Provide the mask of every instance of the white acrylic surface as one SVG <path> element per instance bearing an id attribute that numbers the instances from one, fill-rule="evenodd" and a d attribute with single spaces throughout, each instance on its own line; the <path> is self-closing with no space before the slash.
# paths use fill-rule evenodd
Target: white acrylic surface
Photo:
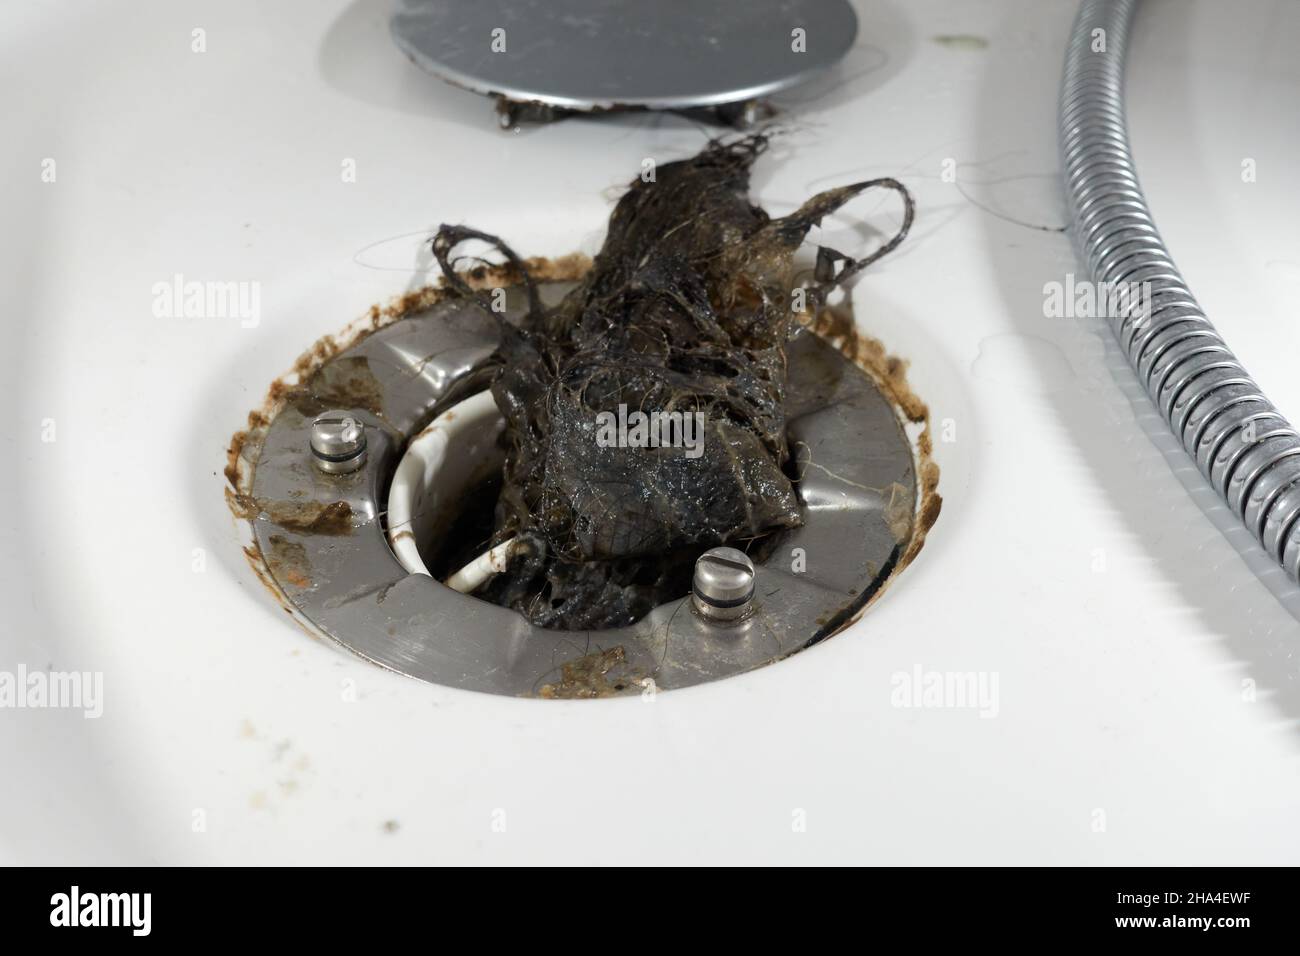
<path id="1" fill-rule="evenodd" d="M 904 248 L 866 273 L 852 294 L 861 326 L 910 360 L 913 383 L 933 407 L 945 509 L 922 556 L 851 632 L 760 672 L 655 698 L 588 702 L 517 701 L 429 686 L 385 672 L 304 635 L 250 573 L 222 495 L 225 443 L 274 378 L 314 339 L 434 274 L 419 241 L 444 221 L 500 233 L 526 256 L 596 249 L 612 199 L 648 157 L 663 162 L 696 150 L 706 134 L 687 120 L 642 113 L 502 133 L 485 100 L 427 77 L 392 48 L 383 1 L 147 3 L 0 8 L 4 308 L 2 470 L 0 669 L 102 670 L 105 713 L 0 710 L 0 860 L 54 862 L 967 862 L 1132 863 L 1295 862 L 1300 848 L 1300 625 L 1189 495 L 1146 428 L 1158 428 L 1104 334 L 1077 321 L 1043 318 L 1043 286 L 1075 268 L 1066 238 L 1009 221 L 1060 225 L 1054 102 L 1073 3 L 859 2 L 860 36 L 840 86 L 798 91 L 794 128 L 757 167 L 753 192 L 774 212 L 788 209 L 819 188 L 884 174 L 900 176 L 918 196 L 917 226 Z M 1300 417 L 1300 278 L 1297 5 L 1160 1 L 1139 14 L 1130 97 L 1140 169 L 1164 236 L 1210 315 L 1281 408 Z M 156 317 L 153 288 L 179 273 L 192 280 L 260 282 L 260 321 Z M 893 707 L 893 676 L 916 669 L 997 673 L 998 713 Z M 872 197 L 826 225 L 831 246 L 861 247 L 860 221 L 891 232 L 895 207 Z M 1242 183 L 1244 158 L 1256 160 L 1257 182 Z M 206 53 L 191 52 L 195 28 L 206 30 Z M 41 182 L 45 158 L 56 160 L 57 181 Z"/>

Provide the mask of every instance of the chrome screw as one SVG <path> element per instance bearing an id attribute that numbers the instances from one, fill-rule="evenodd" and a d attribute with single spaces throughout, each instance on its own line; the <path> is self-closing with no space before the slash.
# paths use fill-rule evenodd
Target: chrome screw
<path id="1" fill-rule="evenodd" d="M 318 469 L 329 474 L 345 474 L 353 472 L 362 467 L 366 461 L 367 443 L 364 424 L 348 411 L 332 410 L 322 414 L 314 420 L 311 427 L 310 446 L 314 462 Z"/>
<path id="2" fill-rule="evenodd" d="M 692 602 L 697 612 L 709 620 L 720 622 L 738 621 L 750 611 L 753 599 L 755 574 L 753 563 L 746 554 L 734 548 L 720 547 L 707 551 L 697 559 L 694 571 Z"/>

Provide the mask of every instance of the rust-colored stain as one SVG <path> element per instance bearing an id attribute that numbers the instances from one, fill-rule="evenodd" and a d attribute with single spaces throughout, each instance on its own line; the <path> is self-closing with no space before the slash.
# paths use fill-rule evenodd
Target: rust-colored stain
<path id="1" fill-rule="evenodd" d="M 587 699 L 613 696 L 624 691 L 635 682 L 631 677 L 609 677 L 611 671 L 626 664 L 626 652 L 622 645 L 607 650 L 598 650 L 561 665 L 561 681 L 556 684 L 545 684 L 538 691 L 538 697 L 549 699 Z"/>
<path id="2" fill-rule="evenodd" d="M 361 408 L 383 417 L 383 394 L 381 384 L 370 370 L 368 357 L 362 356 L 348 356 L 331 361 L 312 375 L 305 383 L 288 388 L 280 397 L 282 405 L 292 405 L 305 417 L 311 418 L 333 408 Z"/>
<path id="3" fill-rule="evenodd" d="M 344 501 L 325 503 L 305 501 L 277 501 L 234 492 L 227 488 L 226 495 L 228 505 L 237 518 L 250 521 L 264 514 L 269 521 L 285 529 L 305 533 L 338 536 L 350 534 L 352 530 L 352 505 Z"/>
<path id="4" fill-rule="evenodd" d="M 270 553 L 266 555 L 267 565 L 278 581 L 285 582 L 299 589 L 306 589 L 312 586 L 310 562 L 305 548 L 302 544 L 288 539 L 280 535 L 269 535 Z"/>
<path id="5" fill-rule="evenodd" d="M 324 504 L 313 502 L 263 502 L 262 507 L 270 520 L 281 527 L 304 533 L 337 536 L 350 534 L 352 530 L 352 510 L 349 502 L 341 501 Z"/>

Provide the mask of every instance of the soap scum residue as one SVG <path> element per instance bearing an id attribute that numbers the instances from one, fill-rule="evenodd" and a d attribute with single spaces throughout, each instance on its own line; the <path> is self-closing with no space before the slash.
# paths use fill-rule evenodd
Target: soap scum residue
<path id="1" fill-rule="evenodd" d="M 614 696 L 621 693 L 634 683 L 641 684 L 645 679 L 632 676 L 615 677 L 613 672 L 621 672 L 626 669 L 626 652 L 622 644 L 605 650 L 598 649 L 561 665 L 559 682 L 542 684 L 537 691 L 537 696 L 546 699 L 588 699 Z"/>

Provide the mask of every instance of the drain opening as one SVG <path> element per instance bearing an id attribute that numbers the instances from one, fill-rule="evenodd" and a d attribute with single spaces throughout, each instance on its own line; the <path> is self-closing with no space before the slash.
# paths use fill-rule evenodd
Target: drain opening
<path id="1" fill-rule="evenodd" d="M 488 550 L 493 531 L 496 502 L 502 486 L 502 476 L 498 473 L 469 488 L 444 537 L 439 541 L 432 541 L 419 549 L 431 577 L 442 582 Z"/>
<path id="2" fill-rule="evenodd" d="M 489 391 L 474 394 L 441 414 L 410 441 L 390 483 L 385 525 L 394 554 L 408 572 L 427 575 L 454 589 L 508 607 L 511 593 L 506 579 L 511 561 L 528 560 L 527 545 L 512 537 L 494 546 L 505 455 L 499 439 L 503 422 Z M 630 624 L 641 619 L 659 604 L 697 592 L 697 577 L 708 569 L 698 563 L 710 545 L 681 548 L 653 561 L 626 560 L 616 567 L 616 575 L 637 598 L 629 604 Z M 784 535 L 773 531 L 744 542 L 744 559 L 750 562 L 767 558 Z M 562 613 L 564 598 L 554 596 L 547 581 L 536 600 Z M 798 482 L 798 461 L 792 457 L 783 466 L 792 482 Z M 337 422 L 343 414 L 331 411 L 317 418 L 317 424 Z M 741 616 L 737 613 L 711 615 L 718 620 Z"/>

